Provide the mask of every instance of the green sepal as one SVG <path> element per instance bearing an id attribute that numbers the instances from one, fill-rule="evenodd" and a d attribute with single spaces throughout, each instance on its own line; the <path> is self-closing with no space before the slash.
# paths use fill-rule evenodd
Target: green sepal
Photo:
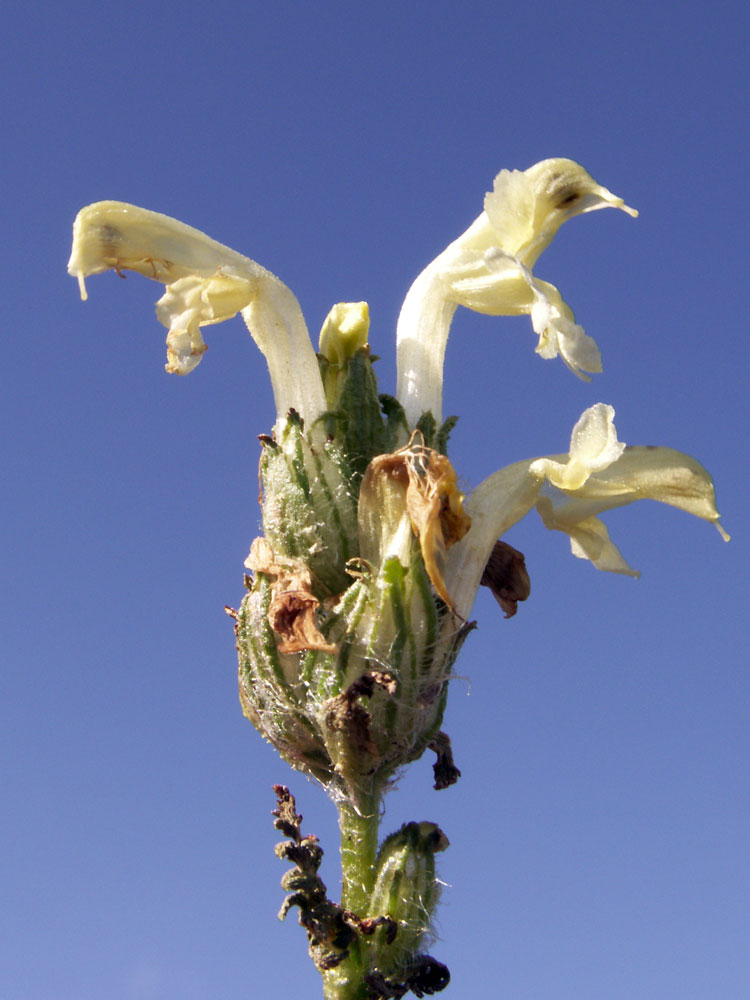
<path id="1" fill-rule="evenodd" d="M 453 429 L 458 421 L 458 416 L 448 416 L 445 420 L 436 433 L 434 448 L 442 454 L 447 455 L 447 450 L 448 440 Z"/>
<path id="2" fill-rule="evenodd" d="M 415 429 L 421 433 L 424 441 L 424 445 L 442 454 L 447 455 L 447 446 L 450 435 L 458 420 L 458 416 L 449 416 L 439 427 L 431 411 L 427 411 L 420 416 Z"/>
<path id="3" fill-rule="evenodd" d="M 379 398 L 380 405 L 385 418 L 385 443 L 383 453 L 389 453 L 404 445 L 408 440 L 411 432 L 406 417 L 404 408 L 396 398 L 387 394 L 381 394 Z"/>
<path id="4" fill-rule="evenodd" d="M 380 403 L 385 419 L 385 452 L 391 452 L 404 445 L 410 438 L 413 430 L 421 434 L 425 446 L 447 456 L 447 446 L 449 437 L 458 420 L 458 416 L 449 416 L 439 427 L 431 411 L 426 411 L 421 415 L 414 428 L 409 426 L 403 406 L 395 397 L 385 394 L 380 394 Z"/>

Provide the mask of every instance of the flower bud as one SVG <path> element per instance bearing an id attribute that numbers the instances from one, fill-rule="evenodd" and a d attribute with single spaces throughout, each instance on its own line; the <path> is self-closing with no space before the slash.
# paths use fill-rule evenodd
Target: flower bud
<path id="1" fill-rule="evenodd" d="M 369 308 L 365 301 L 355 303 L 337 303 L 330 311 L 322 327 L 319 340 L 319 352 L 332 364 L 341 365 L 355 354 L 358 349 L 366 345 L 369 331 Z"/>
<path id="2" fill-rule="evenodd" d="M 318 360 L 327 404 L 331 412 L 346 423 L 354 416 L 358 431 L 363 429 L 362 417 L 369 412 L 369 423 L 382 424 L 375 380 L 371 370 L 369 351 L 367 340 L 369 328 L 369 310 L 366 302 L 352 303 L 338 303 L 331 310 L 325 320 L 320 334 Z M 355 397 L 359 399 L 359 407 L 350 410 L 342 399 L 348 384 L 349 392 L 354 388 Z M 366 444 L 351 436 L 351 440 L 359 451 Z M 381 448 L 376 447 L 372 453 L 376 453 Z M 369 455 L 362 468 L 366 467 Z"/>
<path id="3" fill-rule="evenodd" d="M 367 303 L 340 303 L 333 307 L 322 327 L 318 360 L 328 408 L 327 416 L 329 437 L 334 439 L 347 460 L 351 475 L 352 490 L 356 492 L 365 469 L 373 457 L 387 450 L 392 436 L 381 412 L 381 401 L 367 341 L 369 326 L 369 314 Z"/>
<path id="4" fill-rule="evenodd" d="M 429 941 L 432 917 L 439 899 L 440 885 L 435 874 L 435 854 L 449 847 L 449 841 L 437 825 L 430 822 L 410 822 L 385 839 L 378 853 L 376 864 L 377 872 L 370 905 L 370 917 L 386 915 L 396 921 L 398 930 L 390 946 L 381 945 L 378 950 L 378 970 L 387 976 L 392 976 L 408 966 L 410 962 Z"/>

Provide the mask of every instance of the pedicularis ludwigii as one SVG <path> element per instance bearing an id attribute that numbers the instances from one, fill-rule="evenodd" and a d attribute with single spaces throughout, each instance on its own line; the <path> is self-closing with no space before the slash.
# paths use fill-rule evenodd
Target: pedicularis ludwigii
<path id="1" fill-rule="evenodd" d="M 288 893 L 281 915 L 297 906 L 328 1000 L 367 1000 L 436 993 L 450 980 L 447 968 L 425 952 L 439 895 L 434 858 L 449 842 L 434 823 L 410 822 L 377 845 L 382 796 L 398 770 L 430 748 L 436 752 L 436 788 L 457 779 L 448 737 L 440 730 L 453 663 L 472 626 L 468 618 L 480 583 L 489 586 L 509 617 L 531 590 L 523 558 L 500 537 L 534 507 L 547 527 L 568 533 L 573 553 L 604 570 L 636 575 L 614 545 L 599 514 L 641 498 L 660 500 L 720 526 L 709 473 L 693 458 L 668 448 L 628 447 L 617 439 L 613 407 L 599 403 L 585 410 L 572 431 L 569 453 L 517 461 L 486 478 L 465 497 L 446 449 L 454 418 L 442 419 L 443 360 L 453 314 L 459 305 L 494 316 L 529 314 L 542 358 L 559 357 L 580 378 L 601 370 L 600 353 L 556 288 L 532 273 L 537 259 L 565 220 L 606 206 L 637 214 L 571 160 L 551 158 L 522 171 L 501 170 L 477 220 L 418 275 L 406 296 L 397 327 L 398 378 L 396 396 L 380 395 L 368 345 L 369 315 L 366 303 L 339 303 L 324 321 L 316 354 L 296 297 L 279 279 L 258 264 L 179 221 L 132 205 L 103 201 L 84 208 L 75 220 L 70 269 L 86 298 L 85 277 L 108 270 L 133 270 L 166 286 L 156 314 L 167 329 L 167 372 L 187 375 L 207 351 L 200 328 L 241 314 L 268 364 L 277 408 L 273 432 L 261 436 L 263 536 L 253 540 L 247 560 L 246 593 L 235 617 L 242 712 L 291 765 L 320 781 L 339 810 L 343 885 L 341 902 L 331 901 L 317 871 L 323 854 L 315 837 L 303 835 L 292 795 L 279 785 L 276 827 L 287 837 L 276 852 L 293 865 L 281 882 Z"/>

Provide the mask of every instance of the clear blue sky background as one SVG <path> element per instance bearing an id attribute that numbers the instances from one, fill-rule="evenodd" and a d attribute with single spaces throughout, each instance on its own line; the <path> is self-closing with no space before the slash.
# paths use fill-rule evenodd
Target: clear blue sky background
<path id="1" fill-rule="evenodd" d="M 276 995 L 318 996 L 320 986 L 295 919 L 277 923 L 284 866 L 273 855 L 272 782 L 290 783 L 310 830 L 327 850 L 322 876 L 337 891 L 336 812 L 320 790 L 280 762 L 239 711 L 231 624 L 221 608 L 241 600 L 243 560 L 258 529 L 256 434 L 269 430 L 275 415 L 264 364 L 240 320 L 207 330 L 210 352 L 189 379 L 164 374 L 164 331 L 152 313 L 160 287 L 136 276 L 92 278 L 86 305 L 65 272 L 73 217 L 84 204 L 107 197 L 132 202 L 181 218 L 267 266 L 295 290 L 314 336 L 334 301 L 368 299 L 383 391 L 394 391 L 394 325 L 405 290 L 419 270 L 476 217 L 496 172 L 559 155 L 575 158 L 642 215 L 601 212 L 569 223 L 538 265 L 537 274 L 557 284 L 603 352 L 605 372 L 588 385 L 536 355 L 529 322 L 458 314 L 449 348 L 445 412 L 460 414 L 451 454 L 466 487 L 514 459 L 564 450 L 579 412 L 598 400 L 614 404 L 621 438 L 630 443 L 671 445 L 698 456 L 714 473 L 730 546 L 707 524 L 652 503 L 610 515 L 611 533 L 643 579 L 608 576 L 570 556 L 566 539 L 529 517 L 508 538 L 526 553 L 534 593 L 513 621 L 504 621 L 488 592 L 475 605 L 480 627 L 463 649 L 446 721 L 464 778 L 449 791 L 432 791 L 430 759 L 415 764 L 387 800 L 384 833 L 413 818 L 437 821 L 453 844 L 440 860 L 446 887 L 433 951 L 454 973 L 448 996 L 554 1000 L 735 1000 L 749 996 L 750 853 L 747 532 L 747 8 L 744 4 L 495 2 L 367 3 L 32 3 L 5 14 L 2 61 L 8 91 L 1 111 L 3 156 L 2 573 L 0 992 L 1 1000 L 225 1000 Z"/>

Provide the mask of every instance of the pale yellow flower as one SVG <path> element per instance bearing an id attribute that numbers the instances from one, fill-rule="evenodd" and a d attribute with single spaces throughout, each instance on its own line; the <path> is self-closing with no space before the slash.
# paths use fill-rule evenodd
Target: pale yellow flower
<path id="1" fill-rule="evenodd" d="M 206 349 L 200 327 L 223 321 L 241 313 L 253 337 L 267 360 L 280 419 L 293 407 L 311 423 L 327 408 L 317 361 L 298 302 L 290 290 L 268 270 L 194 228 L 162 214 L 117 201 L 102 201 L 88 206 L 80 211 L 74 223 L 72 251 L 68 266 L 69 273 L 78 278 L 82 299 L 86 299 L 85 277 L 109 270 L 131 270 L 166 285 L 165 293 L 156 305 L 158 319 L 167 329 L 167 372 L 184 375 L 195 369 Z"/>
<path id="2" fill-rule="evenodd" d="M 398 324 L 398 397 L 412 426 L 426 410 L 441 420 L 444 353 L 454 312 L 459 305 L 494 316 L 528 314 L 540 339 L 537 350 L 545 359 L 560 355 L 571 370 L 579 376 L 602 370 L 597 345 L 575 321 L 574 314 L 555 287 L 535 277 L 531 270 L 541 252 L 548 246 L 562 223 L 574 216 L 607 207 L 616 207 L 635 217 L 638 213 L 594 180 L 577 162 L 559 158 L 542 161 L 525 171 L 501 171 L 495 179 L 493 190 L 485 197 L 484 210 L 466 232 L 448 246 L 415 280 L 404 301 Z"/>
<path id="3" fill-rule="evenodd" d="M 617 439 L 613 408 L 599 402 L 584 412 L 572 431 L 570 452 L 514 463 L 487 478 L 467 496 L 464 507 L 471 520 L 471 530 L 447 553 L 445 581 L 458 612 L 468 617 L 483 572 L 495 541 L 535 506 L 547 528 L 563 531 L 570 537 L 573 555 L 591 560 L 598 569 L 638 576 L 613 544 L 599 514 L 643 498 L 657 500 L 715 524 L 724 539 L 728 540 L 716 507 L 713 481 L 705 468 L 691 456 L 665 447 L 628 447 Z"/>

